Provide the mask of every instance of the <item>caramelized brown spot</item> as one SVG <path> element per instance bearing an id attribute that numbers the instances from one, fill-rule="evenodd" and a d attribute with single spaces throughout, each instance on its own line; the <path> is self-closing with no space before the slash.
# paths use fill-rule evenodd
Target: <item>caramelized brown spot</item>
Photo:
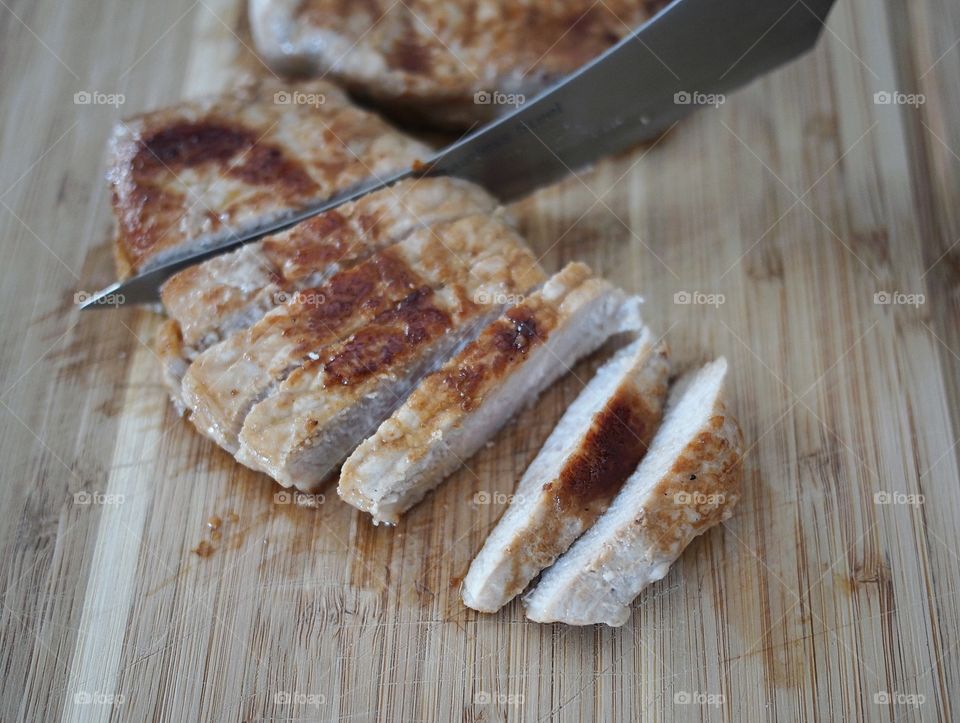
<path id="1" fill-rule="evenodd" d="M 376 235 L 380 225 L 380 218 L 371 214 L 363 213 L 357 217 L 357 222 L 364 235 Z"/>
<path id="2" fill-rule="evenodd" d="M 300 161 L 289 157 L 278 147 L 260 141 L 245 154 L 240 164 L 232 167 L 229 171 L 230 175 L 250 185 L 265 186 L 277 186 L 282 188 L 287 200 L 296 200 L 307 196 L 317 191 L 316 184 L 307 172 Z"/>
<path id="3" fill-rule="evenodd" d="M 448 330 L 452 322 L 449 314 L 434 305 L 432 300 L 433 292 L 429 287 L 422 287 L 415 290 L 392 308 L 376 317 L 373 322 L 356 333 L 327 360 L 324 367 L 324 384 L 350 385 L 358 383 L 413 354 L 418 347 Z"/>
<path id="4" fill-rule="evenodd" d="M 299 161 L 287 157 L 281 148 L 262 140 L 259 134 L 236 123 L 222 123 L 210 120 L 182 122 L 162 129 L 142 140 L 131 163 L 134 179 L 141 183 L 166 171 L 172 173 L 210 163 L 224 166 L 227 173 L 251 185 L 277 185 L 288 195 L 300 196 L 316 191 L 316 185 Z M 232 159 L 238 159 L 236 165 L 226 166 Z"/>
<path id="5" fill-rule="evenodd" d="M 508 310 L 505 315 L 487 327 L 479 337 L 467 347 L 463 354 L 464 361 L 455 368 L 443 371 L 441 381 L 451 394 L 455 396 L 464 411 L 471 411 L 481 403 L 484 393 L 503 376 L 508 368 L 523 361 L 530 350 L 547 339 L 555 320 L 551 313 L 545 308 L 534 310 L 528 305 L 520 305 Z"/>
<path id="6" fill-rule="evenodd" d="M 403 260 L 387 249 L 363 263 L 336 274 L 323 286 L 298 292 L 289 315 L 278 317 L 274 320 L 273 327 L 279 326 L 283 335 L 293 340 L 295 344 L 294 355 L 303 355 L 333 341 L 342 333 L 342 323 L 349 318 L 371 318 L 390 309 L 391 305 L 405 298 L 420 285 L 421 279 Z"/>
<path id="7" fill-rule="evenodd" d="M 487 367 L 483 365 L 464 365 L 459 366 L 453 370 L 445 373 L 442 379 L 443 384 L 448 387 L 459 400 L 460 405 L 463 410 L 468 412 L 478 405 L 482 398 L 479 393 L 484 381 Z"/>
<path id="8" fill-rule="evenodd" d="M 210 162 L 223 163 L 253 146 L 257 137 L 239 126 L 232 127 L 208 121 L 190 122 L 185 121 L 161 129 L 152 135 L 142 139 L 131 165 L 136 177 L 153 175 L 163 170 L 176 171 Z"/>
<path id="9" fill-rule="evenodd" d="M 295 280 L 311 273 L 322 267 L 343 257 L 348 250 L 348 245 L 344 235 L 346 220 L 336 209 L 309 219 L 293 228 L 285 235 L 265 238 L 262 246 L 264 253 L 277 268 L 284 269 L 286 280 Z"/>
<path id="10" fill-rule="evenodd" d="M 114 207 L 118 209 L 118 220 L 126 252 L 135 265 L 181 220 L 188 206 L 184 194 L 164 188 L 170 175 L 208 164 L 221 165 L 223 174 L 236 178 L 249 185 L 265 187 L 288 203 L 299 201 L 317 192 L 316 184 L 299 161 L 286 156 L 281 148 L 260 139 L 257 133 L 238 124 L 207 119 L 199 121 L 183 121 L 161 128 L 141 140 L 130 163 L 131 183 L 121 202 L 118 191 L 114 189 Z M 221 226 L 220 209 L 207 210 L 207 217 L 214 228 Z"/>
<path id="11" fill-rule="evenodd" d="M 121 235 L 124 239 L 127 252 L 136 263 L 163 237 L 169 226 L 178 220 L 184 210 L 185 198 L 181 193 L 164 189 L 145 182 L 133 187 L 126 196 L 121 214 L 118 219 Z M 118 200 L 114 192 L 114 206 L 118 207 Z"/>
<path id="12" fill-rule="evenodd" d="M 506 587 L 507 593 L 518 594 L 528 584 L 531 571 L 551 565 L 566 547 L 558 542 L 568 529 L 570 516 L 577 517 L 585 530 L 601 515 L 645 454 L 661 416 L 661 410 L 649 408 L 634 391 L 613 398 L 596 416 L 582 443 L 581 452 L 571 458 L 555 479 L 545 484 L 542 489 L 553 501 L 551 514 L 542 518 L 543 524 L 520 535 L 513 546 L 516 551 L 512 558 L 511 577 Z"/>
<path id="13" fill-rule="evenodd" d="M 502 320 L 495 332 L 494 342 L 498 350 L 510 354 L 520 353 L 525 355 L 534 344 L 544 341 L 538 333 L 538 326 L 536 318 L 528 309 L 521 307 L 516 307 L 506 312 L 506 319 Z"/>
<path id="14" fill-rule="evenodd" d="M 660 416 L 659 411 L 650 409 L 634 392 L 611 400 L 595 419 L 583 442 L 582 451 L 566 464 L 551 490 L 555 508 L 559 515 L 587 513 L 591 518 L 602 511 L 636 467 L 645 453 Z"/>
<path id="15" fill-rule="evenodd" d="M 386 57 L 391 67 L 412 73 L 425 73 L 431 67 L 431 49 L 420 42 L 411 30 L 406 37 L 402 37 L 395 42 Z"/>

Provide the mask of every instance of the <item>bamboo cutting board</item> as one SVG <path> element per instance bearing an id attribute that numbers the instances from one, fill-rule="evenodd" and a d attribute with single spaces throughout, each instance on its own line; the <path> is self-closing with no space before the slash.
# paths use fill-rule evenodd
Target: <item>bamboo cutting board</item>
<path id="1" fill-rule="evenodd" d="M 960 434 L 960 90 L 960 7 L 944 0 L 899 5 L 840 0 L 816 52 L 682 123 L 657 144 L 604 162 L 516 206 L 522 228 L 550 271 L 575 258 L 646 298 L 648 323 L 668 338 L 681 368 L 724 354 L 731 361 L 733 402 L 748 445 L 744 498 L 731 521 L 694 542 L 667 577 L 642 595 L 627 626 L 617 630 L 530 624 L 517 601 L 493 617 L 476 614 L 459 603 L 458 584 L 523 470 L 600 359 L 583 362 L 395 529 L 376 528 L 329 492 L 306 508 L 199 437 L 168 405 L 149 343 L 159 317 L 143 309 L 79 315 L 72 295 L 103 285 L 111 275 L 102 146 L 114 118 L 224 87 L 241 75 L 267 72 L 250 54 L 242 5 L 232 0 L 73 3 L 1 2 L 0 236 L 4 248 L 0 359 L 0 444 L 3 565 L 0 718 L 149 720 L 330 719 L 399 721 L 502 720 L 950 720 L 960 685 L 958 438 Z M 123 105 L 82 104 L 82 91 L 124 94 Z M 884 104 L 883 92 L 921 93 L 923 104 Z"/>

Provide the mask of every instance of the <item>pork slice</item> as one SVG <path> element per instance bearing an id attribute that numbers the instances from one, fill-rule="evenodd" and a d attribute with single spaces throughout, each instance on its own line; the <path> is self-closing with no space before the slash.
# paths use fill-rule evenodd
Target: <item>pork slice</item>
<path id="1" fill-rule="evenodd" d="M 669 353 L 665 343 L 658 343 L 649 329 L 644 329 L 639 337 L 602 366 L 566 412 L 520 480 L 508 508 L 474 560 L 463 582 L 462 595 L 466 606 L 485 612 L 495 612 L 523 590 L 538 573 L 549 566 L 600 516 L 631 473 L 637 468 L 661 420 L 669 376 Z"/>
<path id="2" fill-rule="evenodd" d="M 162 287 L 161 296 L 167 314 L 180 325 L 186 358 L 192 360 L 206 348 L 251 325 L 296 291 L 321 285 L 335 273 L 352 266 L 380 250 L 402 239 L 414 230 L 473 215 L 495 212 L 498 203 L 479 186 L 458 179 L 438 178 L 421 178 L 403 181 L 307 220 L 288 230 L 186 269 L 171 277 Z"/>
<path id="3" fill-rule="evenodd" d="M 520 237 L 506 224 L 485 216 L 474 216 L 415 231 L 403 240 L 351 268 L 334 275 L 322 286 L 297 292 L 286 303 L 270 311 L 253 326 L 202 352 L 183 377 L 183 401 L 192 410 L 191 419 L 197 428 L 233 454 L 237 451 L 237 436 L 248 411 L 257 402 L 270 394 L 290 373 L 305 362 L 318 359 L 327 346 L 345 338 L 412 295 L 469 279 L 479 289 L 492 280 L 496 284 L 503 278 L 540 280 L 542 273 Z M 500 262 L 505 256 L 515 260 L 516 266 L 505 273 Z"/>
<path id="4" fill-rule="evenodd" d="M 342 342 L 326 347 L 317 357 L 290 374 L 275 392 L 253 407 L 242 427 L 237 461 L 263 471 L 283 485 L 309 489 L 323 482 L 348 454 L 400 404 L 418 381 L 474 336 L 485 321 L 497 315 L 505 303 L 544 281 L 542 273 L 527 250 L 514 247 L 474 265 L 471 274 L 436 291 L 412 294 Z"/>
<path id="5" fill-rule="evenodd" d="M 644 459 L 599 520 L 543 575 L 538 585 L 523 598 L 528 618 L 540 622 L 563 622 L 574 625 L 602 623 L 618 627 L 628 621 L 632 601 L 649 584 L 661 579 L 693 538 L 729 518 L 740 495 L 742 435 L 734 417 L 726 409 L 723 392 L 728 363 L 722 357 L 681 380 L 670 392 L 664 419 Z"/>
<path id="6" fill-rule="evenodd" d="M 365 441 L 343 465 L 338 492 L 346 502 L 371 514 L 375 523 L 392 523 L 468 459 L 520 409 L 534 401 L 541 392 L 614 333 L 639 329 L 641 299 L 629 296 L 593 274 L 584 264 L 572 263 L 550 279 L 543 288 L 510 307 L 503 316 L 485 328 L 477 338 L 418 387 L 408 400 Z"/>

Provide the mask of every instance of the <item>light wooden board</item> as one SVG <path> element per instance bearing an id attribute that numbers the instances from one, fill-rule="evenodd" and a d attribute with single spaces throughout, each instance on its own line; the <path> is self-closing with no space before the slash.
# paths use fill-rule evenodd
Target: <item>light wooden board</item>
<path id="1" fill-rule="evenodd" d="M 525 232 L 550 271 L 576 258 L 647 298 L 649 324 L 667 336 L 682 367 L 724 353 L 732 363 L 734 404 L 749 445 L 744 498 L 733 520 L 694 543 L 666 579 L 642 595 L 626 627 L 579 629 L 526 623 L 518 602 L 490 617 L 463 608 L 456 587 L 515 482 L 597 361 L 581 365 L 395 529 L 377 529 L 330 494 L 316 510 L 286 504 L 269 481 L 242 468 L 176 418 L 166 401 L 149 343 L 158 318 L 136 309 L 79 316 L 72 295 L 104 284 L 111 274 L 102 148 L 114 118 L 224 86 L 240 74 L 265 72 L 245 49 L 243 9 L 233 0 L 59 3 L 0 2 L 0 150 L 0 238 L 3 250 L 0 328 L 0 543 L 3 548 L 0 713 L 2 720 L 104 719 L 578 720 L 947 720 L 960 687 L 958 436 L 960 432 L 960 8 L 948 0 L 893 4 L 841 0 L 815 53 L 684 122 L 656 146 L 623 155 L 541 193 L 515 208 Z M 74 104 L 75 92 L 124 93 L 122 107 Z M 918 107 L 874 103 L 881 90 L 925 94 Z M 678 292 L 724 295 L 716 306 L 674 303 Z M 874 303 L 879 292 L 923 295 L 920 305 Z M 207 520 L 222 517 L 221 538 L 212 541 Z M 204 539 L 214 551 L 204 558 L 192 552 Z"/>

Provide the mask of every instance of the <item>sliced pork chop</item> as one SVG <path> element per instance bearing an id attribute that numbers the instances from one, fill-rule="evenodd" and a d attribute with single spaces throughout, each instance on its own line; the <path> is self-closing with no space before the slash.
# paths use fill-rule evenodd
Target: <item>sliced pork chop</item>
<path id="1" fill-rule="evenodd" d="M 349 267 L 403 238 L 415 229 L 478 214 L 493 213 L 498 203 L 479 186 L 458 179 L 440 178 L 420 178 L 403 181 L 305 221 L 289 230 L 188 268 L 171 277 L 163 286 L 161 296 L 167 314 L 179 324 L 183 338 L 185 356 L 191 360 L 207 347 L 249 326 L 296 291 L 321 285 L 336 272 Z"/>
<path id="2" fill-rule="evenodd" d="M 476 261 L 467 276 L 438 290 L 418 290 L 343 341 L 330 346 L 288 376 L 276 392 L 252 408 L 241 430 L 238 461 L 265 472 L 284 485 L 307 489 L 318 486 L 368 434 L 404 400 L 416 383 L 472 337 L 485 322 L 499 313 L 505 302 L 544 282 L 544 274 L 527 248 L 507 248 L 501 253 Z"/>
<path id="3" fill-rule="evenodd" d="M 567 411 L 521 479 L 512 498 L 511 504 L 480 550 L 463 581 L 462 598 L 468 607 L 485 612 L 495 612 L 523 590 L 538 573 L 550 565 L 602 514 L 630 474 L 637 468 L 661 420 L 669 376 L 669 353 L 665 343 L 658 343 L 647 328 L 639 337 L 602 366 Z"/>
<path id="4" fill-rule="evenodd" d="M 412 298 L 433 299 L 431 291 L 453 284 L 476 290 L 503 284 L 515 292 L 519 283 L 534 284 L 542 278 L 542 271 L 520 237 L 508 226 L 487 216 L 475 216 L 416 231 L 402 241 L 380 252 L 360 264 L 334 275 L 322 286 L 297 292 L 289 301 L 266 314 L 257 324 L 204 351 L 189 368 L 183 379 L 183 400 L 192 411 L 191 419 L 198 429 L 229 451 L 237 452 L 237 435 L 251 406 L 268 395 L 295 369 L 307 361 L 322 359 L 328 346 L 353 335 L 359 328 L 374 324 L 380 315 L 389 314 Z"/>
<path id="5" fill-rule="evenodd" d="M 724 402 L 724 383 L 728 367 L 723 357 L 680 381 L 671 392 L 663 422 L 642 462 L 601 518 L 543 575 L 537 587 L 524 598 L 528 618 L 540 622 L 563 622 L 575 625 L 602 623 L 618 627 L 629 619 L 631 603 L 648 584 L 661 579 L 693 538 L 729 517 L 740 495 L 742 435 L 735 419 L 727 412 Z"/>
<path id="6" fill-rule="evenodd" d="M 312 201 L 321 200 L 372 175 L 381 175 L 406 167 L 430 153 L 426 146 L 399 133 L 377 116 L 353 106 L 342 92 L 321 80 L 294 89 L 267 82 L 129 118 L 115 126 L 109 145 L 109 179 L 116 222 L 115 253 L 119 275 L 128 276 L 214 244 L 233 231 L 242 231 Z"/>
<path id="7" fill-rule="evenodd" d="M 408 0 L 398 3 L 382 0 L 346 4 L 335 0 L 250 0 L 250 21 L 256 47 L 267 62 L 279 70 L 329 75 L 348 88 L 400 113 L 434 124 L 462 126 L 487 120 L 523 101 L 515 95 L 530 97 L 607 49 L 652 15 L 667 0 L 606 0 L 600 4 L 589 0 L 494 0 L 480 3 L 475 0 Z"/>
<path id="8" fill-rule="evenodd" d="M 629 296 L 593 274 L 584 264 L 572 263 L 550 279 L 542 289 L 522 300 L 482 331 L 478 338 L 422 383 L 410 397 L 343 465 L 338 492 L 346 502 L 371 514 L 375 523 L 392 523 L 468 459 L 520 409 L 533 402 L 544 389 L 569 370 L 577 360 L 600 346 L 612 333 L 640 329 L 640 298 Z"/>

